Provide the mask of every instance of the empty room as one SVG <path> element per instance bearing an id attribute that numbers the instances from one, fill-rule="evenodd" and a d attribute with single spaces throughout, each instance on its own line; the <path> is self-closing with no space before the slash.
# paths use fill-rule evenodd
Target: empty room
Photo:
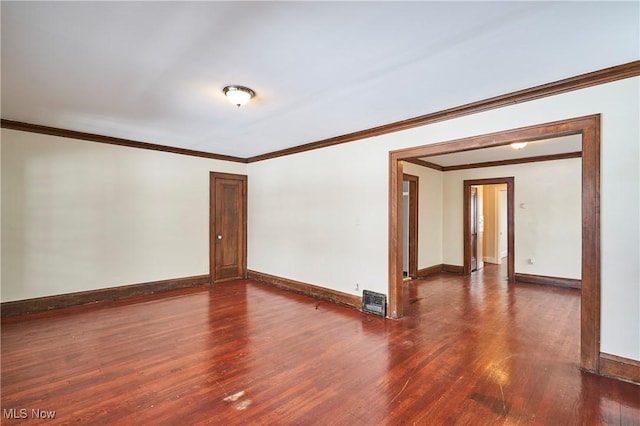
<path id="1" fill-rule="evenodd" d="M 588 2 L 39 2 L 1 1 L 0 237 L 1 393 L 2 424 L 429 425 L 455 424 L 640 425 L 640 2 Z"/>

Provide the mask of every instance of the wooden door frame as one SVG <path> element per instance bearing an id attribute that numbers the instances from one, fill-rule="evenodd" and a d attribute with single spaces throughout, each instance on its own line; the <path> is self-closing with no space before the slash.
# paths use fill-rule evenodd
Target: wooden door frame
<path id="1" fill-rule="evenodd" d="M 470 194 L 472 186 L 481 185 L 507 184 L 507 239 L 508 251 L 507 272 L 508 282 L 515 282 L 515 266 L 514 250 L 515 246 L 514 207 L 514 199 L 515 181 L 514 177 L 503 177 L 498 178 L 464 180 L 463 195 L 464 199 L 463 204 L 463 236 L 464 240 L 463 249 L 463 275 L 471 275 L 470 255 L 471 257 L 470 230 L 471 226 L 470 219 Z"/>
<path id="2" fill-rule="evenodd" d="M 209 181 L 210 185 L 209 194 L 210 194 L 209 205 L 209 268 L 210 284 L 214 284 L 215 282 L 215 243 L 216 239 L 215 226 L 215 179 L 217 178 L 237 180 L 242 182 L 243 211 L 242 230 L 242 278 L 246 278 L 247 274 L 247 227 L 248 175 L 214 172 L 210 172 L 210 177 Z"/>
<path id="3" fill-rule="evenodd" d="M 388 282 L 388 315 L 392 318 L 399 318 L 403 316 L 402 292 L 402 253 L 398 248 L 398 236 L 402 226 L 402 215 L 398 213 L 401 203 L 403 166 L 402 161 L 422 157 L 505 145 L 515 142 L 525 142 L 577 134 L 581 135 L 582 141 L 582 248 L 581 329 L 581 369 L 599 374 L 601 293 L 600 259 L 600 114 L 591 115 L 444 142 L 389 152 L 389 224 L 388 253 L 389 257 Z"/>
<path id="4" fill-rule="evenodd" d="M 418 248 L 418 194 L 419 180 L 418 176 L 407 174 L 403 174 L 403 181 L 409 181 L 409 250 L 408 254 L 409 260 L 409 265 L 408 276 L 412 278 L 417 278 Z"/>

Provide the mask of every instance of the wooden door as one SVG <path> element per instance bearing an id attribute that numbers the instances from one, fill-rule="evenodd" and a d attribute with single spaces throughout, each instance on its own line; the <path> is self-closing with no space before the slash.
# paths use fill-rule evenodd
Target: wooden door
<path id="1" fill-rule="evenodd" d="M 246 266 L 247 238 L 246 234 L 247 222 L 247 176 L 212 172 L 210 176 L 210 265 L 211 283 L 215 282 L 246 277 Z"/>

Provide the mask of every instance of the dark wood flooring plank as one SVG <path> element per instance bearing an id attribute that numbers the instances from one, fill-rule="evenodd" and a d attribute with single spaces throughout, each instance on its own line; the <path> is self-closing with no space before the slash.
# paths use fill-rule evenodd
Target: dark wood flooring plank
<path id="1" fill-rule="evenodd" d="M 155 424 L 371 425 L 512 424 L 640 424 L 640 386 L 583 373 L 579 370 L 580 294 L 577 290 L 522 284 L 508 285 L 501 269 L 488 267 L 471 277 L 441 274 L 405 283 L 404 298 L 406 316 L 400 320 L 388 320 L 250 281 L 235 281 L 204 288 L 178 290 L 167 293 L 2 320 L 2 424 L 24 424 L 24 420 L 6 418 L 12 408 L 56 410 L 55 420 L 29 419 L 29 424 Z"/>

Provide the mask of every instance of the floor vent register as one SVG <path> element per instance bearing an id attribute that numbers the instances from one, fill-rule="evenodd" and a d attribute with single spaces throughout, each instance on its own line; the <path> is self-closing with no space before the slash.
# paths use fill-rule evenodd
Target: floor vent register
<path id="1" fill-rule="evenodd" d="M 365 312 L 381 316 L 386 318 L 386 295 L 381 293 L 377 293 L 372 291 L 367 290 L 363 290 L 362 304 L 362 308 L 363 312 Z"/>

